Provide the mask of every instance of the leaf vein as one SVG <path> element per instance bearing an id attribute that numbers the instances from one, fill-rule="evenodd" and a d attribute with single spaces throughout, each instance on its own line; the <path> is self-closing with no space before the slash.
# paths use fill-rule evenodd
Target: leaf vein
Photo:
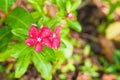
<path id="1" fill-rule="evenodd" d="M 20 19 L 12 15 L 9 15 L 9 17 L 11 17 L 17 20 L 25 26 L 27 27 L 25 28 L 29 27 L 24 23 L 26 22 L 24 22 Z"/>

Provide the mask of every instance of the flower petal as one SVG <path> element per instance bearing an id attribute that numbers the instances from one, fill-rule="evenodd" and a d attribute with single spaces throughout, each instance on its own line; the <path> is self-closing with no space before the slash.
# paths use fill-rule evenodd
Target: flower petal
<path id="1" fill-rule="evenodd" d="M 34 24 L 32 24 L 30 29 L 29 32 L 29 36 L 33 38 L 36 38 L 37 37 L 39 33 L 36 25 Z"/>
<path id="2" fill-rule="evenodd" d="M 74 20 L 74 14 L 69 12 L 66 14 L 66 18 L 68 18 L 72 20 Z"/>
<path id="3" fill-rule="evenodd" d="M 50 36 L 50 35 L 52 32 L 52 30 L 50 28 L 46 27 L 42 27 L 40 30 L 39 36 L 42 38 L 44 38 Z"/>
<path id="4" fill-rule="evenodd" d="M 27 44 L 27 45 L 31 47 L 32 45 L 33 47 L 36 41 L 35 39 L 29 38 L 24 42 Z"/>
<path id="5" fill-rule="evenodd" d="M 52 39 L 55 39 L 56 38 L 60 40 L 60 34 L 55 34 L 54 32 L 52 35 Z"/>
<path id="6" fill-rule="evenodd" d="M 56 27 L 54 31 L 55 34 L 59 34 L 62 27 L 60 25 Z"/>
<path id="7" fill-rule="evenodd" d="M 35 51 L 38 52 L 42 51 L 42 45 L 39 43 L 37 43 L 36 46 Z"/>
<path id="8" fill-rule="evenodd" d="M 46 38 L 42 40 L 42 44 L 46 45 L 49 49 L 50 48 L 52 47 L 52 43 L 50 39 L 48 38 Z"/>
<path id="9" fill-rule="evenodd" d="M 53 48 L 58 49 L 58 48 L 60 45 L 60 39 L 55 38 L 54 40 L 53 38 L 52 46 Z"/>

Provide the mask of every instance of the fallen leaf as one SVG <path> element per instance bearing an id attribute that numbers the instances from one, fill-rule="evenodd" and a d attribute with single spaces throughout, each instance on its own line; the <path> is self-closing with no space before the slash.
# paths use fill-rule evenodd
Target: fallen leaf
<path id="1" fill-rule="evenodd" d="M 49 3 L 51 2 L 46 1 L 44 8 L 44 11 L 48 13 L 49 16 L 53 18 L 57 17 L 57 13 L 58 11 L 57 7 L 53 4 Z"/>
<path id="2" fill-rule="evenodd" d="M 99 61 L 98 58 L 98 56 L 92 56 L 91 59 L 93 65 L 97 66 L 98 70 L 102 70 L 102 66 Z"/>
<path id="3" fill-rule="evenodd" d="M 1 9 L 0 11 L 0 19 L 3 18 L 5 18 L 5 14 Z"/>
<path id="4" fill-rule="evenodd" d="M 117 7 L 114 12 L 113 15 L 115 21 L 116 21 L 120 20 L 120 7 Z"/>
<path id="5" fill-rule="evenodd" d="M 16 3 L 12 6 L 10 10 L 12 11 L 13 10 L 18 6 L 22 7 L 26 10 L 30 12 L 34 10 L 35 9 L 33 9 L 31 4 L 28 4 L 26 0 L 16 0 Z"/>
<path id="6" fill-rule="evenodd" d="M 117 77 L 113 74 L 103 74 L 102 79 L 100 80 L 117 80 Z"/>
<path id="7" fill-rule="evenodd" d="M 106 30 L 106 38 L 109 39 L 115 39 L 119 34 L 120 36 L 120 20 L 119 22 L 115 22 L 109 25 Z"/>
<path id="8" fill-rule="evenodd" d="M 89 76 L 85 74 L 83 74 L 79 72 L 76 80 L 91 80 L 93 79 Z"/>
<path id="9" fill-rule="evenodd" d="M 103 49 L 103 51 L 102 51 L 105 56 L 110 63 L 114 63 L 113 58 L 112 59 L 115 48 L 113 42 L 110 40 L 109 40 L 102 36 L 100 36 L 99 39 L 101 45 Z"/>

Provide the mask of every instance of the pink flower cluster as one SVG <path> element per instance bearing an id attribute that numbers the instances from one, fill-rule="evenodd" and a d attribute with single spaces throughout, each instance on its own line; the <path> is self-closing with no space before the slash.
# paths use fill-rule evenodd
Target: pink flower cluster
<path id="1" fill-rule="evenodd" d="M 25 43 L 29 46 L 31 46 L 29 47 L 35 46 L 35 51 L 38 52 L 42 51 L 42 46 L 44 45 L 48 47 L 49 48 L 51 48 L 58 49 L 58 48 L 60 45 L 60 34 L 59 34 L 62 27 L 61 26 L 57 26 L 53 32 L 50 28 L 46 27 L 41 27 L 40 31 L 38 31 L 38 29 L 36 25 L 34 24 L 32 24 L 29 31 L 29 37 L 30 38 L 26 39 Z"/>

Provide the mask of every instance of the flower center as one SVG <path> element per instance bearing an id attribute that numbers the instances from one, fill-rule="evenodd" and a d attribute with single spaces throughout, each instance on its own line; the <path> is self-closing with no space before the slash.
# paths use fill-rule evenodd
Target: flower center
<path id="1" fill-rule="evenodd" d="M 69 15 L 69 17 L 73 17 L 73 14 L 69 13 L 68 17 Z"/>
<path id="2" fill-rule="evenodd" d="M 41 38 L 37 38 L 37 41 L 40 42 L 41 40 Z"/>
<path id="3" fill-rule="evenodd" d="M 55 36 L 57 35 L 53 34 L 53 38 L 57 37 Z"/>

